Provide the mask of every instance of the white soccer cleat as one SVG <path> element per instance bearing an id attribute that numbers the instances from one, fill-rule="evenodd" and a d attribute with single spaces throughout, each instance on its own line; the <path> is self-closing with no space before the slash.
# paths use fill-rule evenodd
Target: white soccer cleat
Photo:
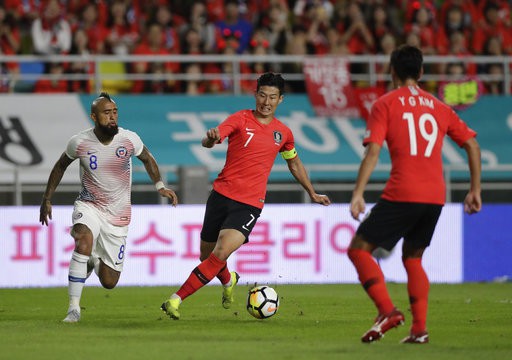
<path id="1" fill-rule="evenodd" d="M 67 315 L 62 321 L 66 323 L 75 323 L 80 321 L 81 314 L 79 309 L 73 309 L 69 311 L 68 311 Z"/>

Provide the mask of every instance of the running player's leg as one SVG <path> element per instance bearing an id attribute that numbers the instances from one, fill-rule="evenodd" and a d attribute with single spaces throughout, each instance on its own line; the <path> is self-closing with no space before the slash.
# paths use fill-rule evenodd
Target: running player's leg
<path id="1" fill-rule="evenodd" d="M 68 281 L 68 285 L 69 305 L 67 315 L 63 321 L 66 322 L 79 322 L 81 314 L 80 303 L 82 292 L 87 276 L 87 263 L 91 255 L 93 243 L 93 235 L 91 231 L 86 225 L 78 223 L 73 226 L 71 233 L 75 241 L 75 246 L 69 266 Z"/>
<path id="2" fill-rule="evenodd" d="M 411 343 L 428 343 L 428 334 L 426 325 L 428 308 L 428 298 L 430 283 L 427 275 L 422 265 L 422 257 L 425 249 L 429 246 L 442 209 L 442 205 L 424 204 L 419 204 L 422 213 L 415 226 L 408 231 L 404 238 L 402 250 L 402 259 L 408 278 L 407 287 L 413 320 L 409 336 L 405 338 L 402 342 Z"/>
<path id="3" fill-rule="evenodd" d="M 106 221 L 103 221 L 100 233 L 96 240 L 95 253 L 100 258 L 98 275 L 100 282 L 105 289 L 112 289 L 118 284 L 123 267 L 126 249 L 126 239 L 128 231 L 128 227 L 126 226 L 122 227 L 114 226 Z"/>

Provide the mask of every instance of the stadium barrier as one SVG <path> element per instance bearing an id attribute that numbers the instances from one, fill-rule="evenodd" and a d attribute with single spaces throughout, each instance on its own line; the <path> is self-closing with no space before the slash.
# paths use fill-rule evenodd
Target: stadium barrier
<path id="1" fill-rule="evenodd" d="M 179 72 L 166 74 L 158 73 L 134 74 L 129 71 L 131 64 L 138 62 L 148 62 L 161 63 L 168 62 L 186 65 L 191 63 L 208 64 L 218 64 L 221 70 L 226 63 L 230 65 L 231 72 L 221 71 L 201 74 L 201 79 L 215 81 L 231 81 L 233 86 L 229 93 L 239 95 L 243 93 L 242 82 L 256 79 L 258 74 L 241 71 L 243 66 L 262 62 L 270 65 L 274 71 L 280 71 L 288 81 L 304 82 L 306 76 L 301 72 L 290 73 L 282 70 L 289 64 L 299 64 L 299 70 L 306 60 L 316 56 L 292 55 L 90 55 L 86 56 L 80 55 L 39 56 L 35 55 L 0 55 L 0 65 L 20 63 L 20 73 L 8 72 L 2 75 L 3 81 L 8 84 L 10 92 L 32 92 L 34 83 L 39 79 L 91 81 L 90 92 L 99 93 L 102 89 L 111 87 L 112 91 L 129 92 L 131 87 L 127 83 L 140 80 L 172 80 L 179 81 L 196 80 L 198 75 Z M 480 71 L 475 77 L 482 81 L 495 81 L 500 83 L 504 94 L 510 94 L 512 85 L 512 56 L 451 56 L 429 55 L 424 57 L 425 72 L 421 80 L 426 83 L 437 83 L 449 81 L 459 81 L 461 77 L 440 72 L 440 65 L 456 64 L 463 63 L 466 69 L 471 67 L 484 68 L 489 64 L 495 64 L 499 66 L 501 74 L 490 74 Z M 390 81 L 390 76 L 386 73 L 379 73 L 379 69 L 389 62 L 389 57 L 382 55 L 349 55 L 341 57 L 352 65 L 350 77 L 354 84 L 363 84 L 367 86 L 373 86 L 380 82 Z M 89 73 L 76 74 L 66 73 L 56 76 L 45 73 L 42 64 L 55 63 L 90 63 Z M 328 58 L 328 55 L 316 58 Z"/>

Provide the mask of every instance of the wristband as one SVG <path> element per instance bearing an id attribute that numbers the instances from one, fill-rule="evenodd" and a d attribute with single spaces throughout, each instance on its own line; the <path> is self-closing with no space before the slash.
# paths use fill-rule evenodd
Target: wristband
<path id="1" fill-rule="evenodd" d="M 158 181 L 155 185 L 155 186 L 157 190 L 158 191 L 164 188 L 165 188 L 165 186 L 163 182 L 164 181 Z"/>

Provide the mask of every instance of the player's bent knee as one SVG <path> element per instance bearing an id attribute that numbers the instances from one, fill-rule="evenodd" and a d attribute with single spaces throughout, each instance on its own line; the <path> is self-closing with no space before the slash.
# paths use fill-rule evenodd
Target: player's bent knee
<path id="1" fill-rule="evenodd" d="M 104 279 L 106 278 L 100 278 L 100 282 L 102 286 L 106 289 L 113 289 L 117 285 L 119 278 L 119 277 L 116 279 L 110 278 Z"/>

